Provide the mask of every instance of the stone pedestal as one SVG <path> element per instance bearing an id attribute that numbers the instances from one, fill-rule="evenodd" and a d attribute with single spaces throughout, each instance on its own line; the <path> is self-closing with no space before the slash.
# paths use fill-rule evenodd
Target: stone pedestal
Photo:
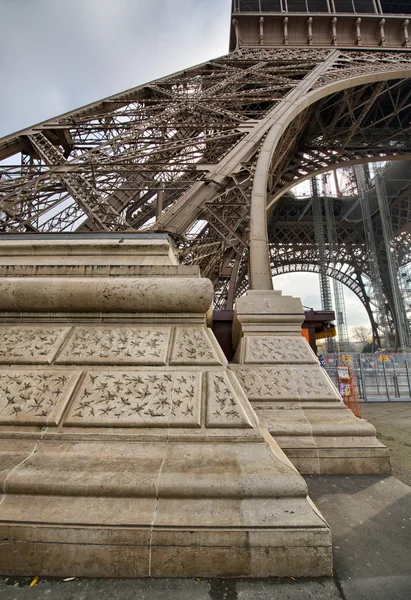
<path id="1" fill-rule="evenodd" d="M 267 431 L 263 428 L 207 324 L 212 300 L 212 283 L 200 277 L 197 268 L 179 266 L 167 236 L 92 236 L 4 238 L 0 240 L 0 458 L 3 495 L 0 507 L 0 572 L 7 575 L 200 577 L 233 576 L 316 576 L 332 574 L 330 528 L 307 497 L 306 483 Z"/>
<path id="2" fill-rule="evenodd" d="M 377 440 L 374 427 L 365 420 L 357 418 L 344 404 L 324 369 L 319 366 L 317 358 L 307 342 L 301 335 L 301 325 L 304 319 L 304 314 L 300 299 L 282 296 L 280 292 L 249 291 L 245 296 L 237 299 L 233 331 L 236 352 L 231 370 L 236 374 L 263 427 L 267 428 L 275 440 L 300 472 L 306 474 L 390 474 L 389 452 L 387 448 Z"/>

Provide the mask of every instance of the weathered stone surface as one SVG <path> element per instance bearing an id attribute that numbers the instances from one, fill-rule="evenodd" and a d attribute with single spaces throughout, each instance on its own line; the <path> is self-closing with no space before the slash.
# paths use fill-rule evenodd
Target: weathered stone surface
<path id="1" fill-rule="evenodd" d="M 197 278 L 128 277 L 45 277 L 41 278 L 31 277 L 0 277 L 0 312 L 15 313 L 110 313 L 116 314 L 129 313 L 206 313 L 211 306 L 213 291 L 211 281 Z"/>
<path id="2" fill-rule="evenodd" d="M 56 362 L 69 364 L 73 363 L 92 364 L 118 364 L 165 365 L 166 361 L 171 331 L 171 327 L 142 327 L 130 325 L 126 327 L 89 327 L 75 327 L 59 356 Z"/>
<path id="3" fill-rule="evenodd" d="M 250 420 L 239 400 L 239 395 L 234 389 L 225 371 L 217 372 L 212 371 L 208 373 L 207 390 L 207 408 L 206 423 L 208 427 L 252 427 Z"/>
<path id="4" fill-rule="evenodd" d="M 245 362 L 250 363 L 267 363 L 272 364 L 281 363 L 296 364 L 309 363 L 318 364 L 318 361 L 302 337 L 280 336 L 276 337 L 270 336 L 248 336 L 246 340 Z"/>
<path id="5" fill-rule="evenodd" d="M 222 353 L 221 349 L 217 348 L 217 343 L 213 335 L 214 344 L 212 343 L 210 333 L 203 327 L 177 327 L 171 355 L 170 365 L 211 365 L 226 364 L 227 362 Z"/>
<path id="6" fill-rule="evenodd" d="M 5 371 L 0 371 L 0 424 L 39 424 L 58 425 L 79 377 L 80 372 L 58 371 L 32 371 L 12 369 Z"/>
<path id="7" fill-rule="evenodd" d="M 130 266 L 143 266 L 147 265 L 153 268 L 160 266 L 178 266 L 178 259 L 170 237 L 166 234 L 159 234 L 155 237 L 151 236 L 129 234 L 125 233 L 121 235 L 99 234 L 99 238 L 72 233 L 69 238 L 53 239 L 47 236 L 29 235 L 15 239 L 6 238 L 0 239 L 0 265 L 7 266 L 13 265 L 26 266 L 54 266 L 55 270 L 54 275 L 63 275 L 72 276 L 71 267 L 81 265 L 88 267 L 96 265 L 105 266 L 111 265 Z"/>
<path id="8" fill-rule="evenodd" d="M 246 294 L 236 300 L 233 324 L 233 344 L 238 350 L 240 363 L 244 360 L 242 345 L 248 335 L 270 336 L 286 336 L 301 337 L 301 326 L 304 320 L 304 313 L 300 299 L 288 296 L 282 296 L 280 291 L 249 290 Z"/>
<path id="9" fill-rule="evenodd" d="M 250 400 L 260 400 L 264 399 L 301 401 L 310 400 L 331 400 L 340 401 L 339 395 L 328 379 L 324 378 L 320 367 L 316 365 L 311 367 L 274 365 L 264 367 L 253 367 L 246 365 L 239 367 L 233 366 L 232 368 L 237 375 L 247 395 Z"/>
<path id="10" fill-rule="evenodd" d="M 330 530 L 308 500 L 306 483 L 267 431 L 262 428 L 234 372 L 228 370 L 226 360 L 211 330 L 207 328 L 212 297 L 212 283 L 176 265 L 177 259 L 164 235 L 148 253 L 149 240 L 133 245 L 132 237 L 109 242 L 109 236 L 95 244 L 84 236 L 80 239 L 25 243 L 8 246 L 0 239 L 0 319 L 8 336 L 3 354 L 12 366 L 0 366 L 0 473 L 3 497 L 0 507 L 0 572 L 11 574 L 122 576 L 209 576 L 329 575 L 332 568 Z"/>
<path id="11" fill-rule="evenodd" d="M 166 372 L 162 370 L 144 371 L 88 371 L 78 391 L 65 423 L 70 425 L 93 426 L 99 425 L 114 426 L 170 426 L 191 427 L 200 425 L 201 390 L 202 378 L 200 372 L 174 371 Z"/>
<path id="12" fill-rule="evenodd" d="M 254 291 L 237 300 L 236 306 L 234 339 L 239 343 L 235 355 L 235 364 L 229 366 L 237 376 L 259 419 L 261 425 L 267 429 L 299 470 L 304 473 L 353 474 L 390 473 L 388 450 L 376 439 L 375 429 L 363 420 L 357 419 L 346 406 L 324 370 L 319 367 L 317 360 L 305 339 L 301 337 L 299 329 L 304 317 L 299 300 L 281 296 L 279 292 Z"/>
<path id="13" fill-rule="evenodd" d="M 36 364 L 51 363 L 58 351 L 62 343 L 69 333 L 70 328 L 50 325 L 44 326 L 12 325 L 0 325 L 0 363 L 31 364 Z"/>
<path id="14" fill-rule="evenodd" d="M 7 540 L 0 544 L 0 570 L 22 573 L 23 564 L 39 573 L 58 575 L 83 574 L 89 559 L 97 560 L 92 572 L 97 576 L 105 568 L 105 575 L 134 576 L 136 567 L 129 557 L 112 569 L 113 547 L 132 547 L 140 564 L 138 569 L 141 576 L 213 575 L 269 576 L 275 574 L 329 574 L 331 570 L 331 548 L 329 531 L 321 517 L 306 499 L 306 483 L 287 462 L 278 460 L 268 444 L 257 439 L 252 443 L 215 440 L 211 443 L 192 438 L 184 441 L 162 439 L 160 443 L 153 440 L 109 443 L 102 441 L 41 441 L 7 478 L 6 495 L 1 507 L 0 537 Z M 8 449 L 12 455 L 14 441 L 10 441 Z M 20 524 L 21 515 L 25 515 L 24 525 Z M 166 567 L 160 563 L 167 559 Z"/>

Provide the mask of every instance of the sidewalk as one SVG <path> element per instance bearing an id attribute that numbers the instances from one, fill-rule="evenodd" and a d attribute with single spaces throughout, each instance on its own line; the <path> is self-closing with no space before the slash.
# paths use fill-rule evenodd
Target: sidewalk
<path id="1" fill-rule="evenodd" d="M 362 417 L 370 421 L 376 427 L 378 438 L 390 449 L 391 455 L 391 462 L 393 470 L 393 475 L 409 485 L 411 485 L 411 402 L 394 401 L 381 403 L 361 403 L 360 407 Z"/>
<path id="2" fill-rule="evenodd" d="M 27 587 L 35 573 L 26 578 L 0 578 L 0 599 L 7 600 L 239 600 L 409 600 L 411 596 L 411 487 L 406 483 L 411 483 L 411 403 L 392 403 L 362 404 L 362 415 L 376 426 L 380 439 L 390 447 L 396 477 L 362 476 L 310 476 L 306 478 L 311 496 L 331 526 L 333 537 L 335 569 L 335 578 L 291 580 L 293 579 L 243 580 L 237 579 L 211 580 L 207 579 L 117 580 L 76 579 L 66 582 L 60 580 L 43 578 L 32 588 Z"/>

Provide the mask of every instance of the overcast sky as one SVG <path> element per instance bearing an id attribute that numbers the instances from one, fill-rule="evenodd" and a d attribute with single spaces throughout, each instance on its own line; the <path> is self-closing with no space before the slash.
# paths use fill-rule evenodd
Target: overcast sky
<path id="1" fill-rule="evenodd" d="M 228 49 L 228 33 L 230 18 L 230 0 L 0 0 L 0 66 L 2 89 L 0 96 L 0 136 L 90 102 L 135 86 L 186 67 L 226 53 Z"/>
<path id="2" fill-rule="evenodd" d="M 0 137 L 67 111 L 228 52 L 228 44 L 231 0 L 0 0 Z M 275 278 L 275 286 L 286 294 L 301 295 L 305 305 L 320 309 L 318 275 L 292 274 Z M 349 325 L 368 324 L 364 309 L 354 294 L 348 292 L 346 299 Z"/>

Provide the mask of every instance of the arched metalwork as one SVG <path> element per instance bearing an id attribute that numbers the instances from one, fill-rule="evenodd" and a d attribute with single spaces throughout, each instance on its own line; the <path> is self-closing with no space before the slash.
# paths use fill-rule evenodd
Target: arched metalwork
<path id="1" fill-rule="evenodd" d="M 355 294 L 361 302 L 368 316 L 376 348 L 381 346 L 381 333 L 379 329 L 379 325 L 375 320 L 373 309 L 370 297 L 367 293 L 363 275 L 350 269 L 344 270 L 331 267 L 327 267 L 326 272 L 328 276 L 335 279 L 343 284 Z M 273 277 L 277 275 L 288 273 L 314 273 L 318 274 L 320 271 L 319 263 L 315 264 L 306 263 L 302 264 L 294 264 L 290 263 L 272 269 Z M 367 287 L 370 287 L 368 280 Z"/>
<path id="2" fill-rule="evenodd" d="M 291 186 L 317 173 L 337 166 L 380 160 L 409 158 L 411 145 L 411 52 L 406 48 L 390 51 L 386 49 L 319 47 L 260 47 L 241 47 L 227 55 L 111 97 L 0 139 L 0 232 L 141 231 L 169 231 L 174 237 L 184 263 L 198 264 L 215 285 L 218 307 L 226 306 L 250 284 L 260 288 L 272 280 L 267 247 L 273 242 L 284 260 L 286 244 L 296 254 L 311 231 L 306 220 L 280 221 L 276 211 L 289 204 Z M 342 219 L 338 226 L 340 262 L 354 265 L 359 272 L 368 273 L 361 224 Z M 392 201 L 390 208 L 401 264 L 408 254 L 411 200 L 408 192 Z M 377 238 L 382 239 L 377 214 L 374 218 Z M 311 248 L 311 263 L 316 248 Z"/>

